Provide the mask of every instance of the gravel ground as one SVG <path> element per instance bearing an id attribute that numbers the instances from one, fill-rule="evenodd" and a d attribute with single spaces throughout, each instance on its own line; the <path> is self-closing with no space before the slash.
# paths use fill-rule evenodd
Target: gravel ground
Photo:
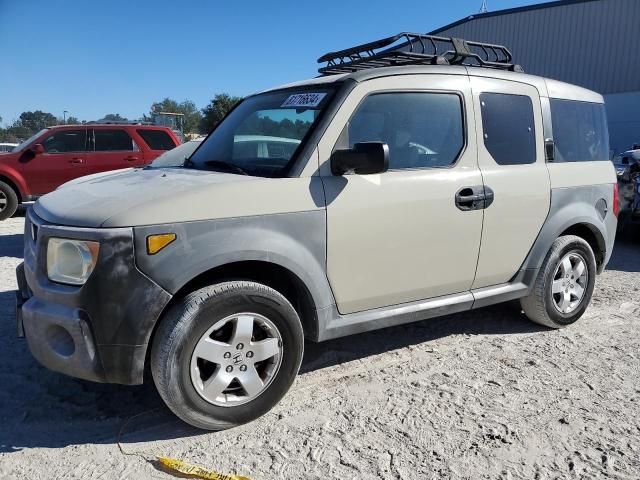
<path id="1" fill-rule="evenodd" d="M 168 412 L 151 385 L 128 387 L 87 383 L 48 371 L 34 362 L 24 341 L 16 338 L 13 312 L 14 268 L 21 261 L 23 217 L 0 222 L 0 479 L 113 478 L 172 478 L 147 459 L 162 454 L 221 471 L 246 475 L 253 479 L 272 479 L 591 478 L 640 479 L 640 238 L 619 239 L 609 269 L 598 279 L 593 303 L 579 323 L 561 331 L 552 331 L 530 324 L 512 303 L 324 343 L 307 345 L 302 373 L 285 399 L 271 413 L 248 425 L 220 433 L 203 433 L 181 423 Z"/>

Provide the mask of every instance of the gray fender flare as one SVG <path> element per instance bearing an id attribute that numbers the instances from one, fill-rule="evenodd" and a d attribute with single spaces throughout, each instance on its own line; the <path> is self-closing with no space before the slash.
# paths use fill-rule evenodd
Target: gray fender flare
<path id="1" fill-rule="evenodd" d="M 136 247 L 136 259 L 139 269 L 173 295 L 190 281 L 202 274 L 215 268 L 236 262 L 257 261 L 275 264 L 292 272 L 305 284 L 313 299 L 317 310 L 334 304 L 334 300 L 325 271 L 326 259 L 326 225 L 324 209 L 305 212 L 214 220 L 167 225 L 136 227 L 134 231 Z M 174 232 L 178 236 L 174 242 L 155 255 L 147 255 L 146 250 L 146 236 L 167 232 Z"/>
<path id="2" fill-rule="evenodd" d="M 586 226 L 593 233 L 607 260 L 613 241 L 607 233 L 611 228 L 604 222 L 612 215 L 611 211 L 607 213 L 603 220 L 595 207 L 596 202 L 601 196 L 601 192 L 598 186 L 553 189 L 549 214 L 539 234 L 522 266 L 522 270 L 539 269 L 554 241 L 566 230 L 577 225 Z M 613 228 L 615 236 L 615 225 Z"/>

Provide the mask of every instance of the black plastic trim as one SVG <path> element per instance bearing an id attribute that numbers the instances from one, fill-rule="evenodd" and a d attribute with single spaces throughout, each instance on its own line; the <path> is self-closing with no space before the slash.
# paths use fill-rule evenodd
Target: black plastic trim
<path id="1" fill-rule="evenodd" d="M 104 370 L 104 381 L 125 384 L 138 384 L 142 382 L 147 344 L 156 322 L 172 296 L 136 267 L 135 258 L 133 232 L 131 228 L 100 229 L 65 227 L 48 224 L 29 211 L 26 218 L 25 231 L 29 231 L 32 223 L 37 225 L 38 236 L 35 241 L 25 234 L 24 276 L 32 295 L 30 299 L 33 315 L 46 317 L 51 312 L 58 318 L 65 312 L 86 322 L 96 346 L 97 356 Z M 101 244 L 96 268 L 83 286 L 64 285 L 49 281 L 46 270 L 46 250 L 49 237 L 69 238 L 97 241 Z"/>

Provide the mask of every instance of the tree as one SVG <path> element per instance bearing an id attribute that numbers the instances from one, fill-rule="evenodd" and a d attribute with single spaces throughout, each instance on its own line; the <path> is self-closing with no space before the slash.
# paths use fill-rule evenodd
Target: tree
<path id="1" fill-rule="evenodd" d="M 124 117 L 120 116 L 120 114 L 116 113 L 110 113 L 105 115 L 102 119 L 98 120 L 98 123 L 103 122 L 128 122 L 128 119 Z"/>
<path id="2" fill-rule="evenodd" d="M 19 143 L 25 140 L 31 136 L 35 133 L 25 127 L 19 125 L 15 125 L 19 122 L 15 122 L 13 125 L 4 130 L 0 129 L 0 141 L 6 142 Z"/>
<path id="3" fill-rule="evenodd" d="M 11 127 L 23 128 L 31 132 L 31 134 L 35 133 L 44 128 L 58 124 L 57 117 L 50 113 L 38 110 L 34 111 L 27 111 L 20 114 L 19 118 Z"/>
<path id="4" fill-rule="evenodd" d="M 203 116 L 200 129 L 202 133 L 207 133 L 211 131 L 238 102 L 243 99 L 240 97 L 230 96 L 229 94 L 223 93 L 221 94 L 216 94 L 214 97 L 206 107 L 202 109 Z"/>
<path id="5" fill-rule="evenodd" d="M 153 103 L 148 117 L 146 114 L 143 119 L 146 121 L 152 121 L 154 114 L 162 112 L 173 113 L 180 113 L 184 115 L 184 133 L 198 133 L 202 115 L 193 101 L 185 100 L 179 103 L 175 100 L 167 97 L 161 101 Z"/>
<path id="6" fill-rule="evenodd" d="M 71 116 L 66 120 L 66 124 L 73 125 L 78 125 L 82 123 L 77 117 Z"/>

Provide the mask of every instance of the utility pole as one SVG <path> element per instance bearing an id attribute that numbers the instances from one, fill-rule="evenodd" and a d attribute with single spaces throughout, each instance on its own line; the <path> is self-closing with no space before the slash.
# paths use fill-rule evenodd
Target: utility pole
<path id="1" fill-rule="evenodd" d="M 487 0 L 483 0 L 482 5 L 481 5 L 479 13 L 488 13 Z"/>
<path id="2" fill-rule="evenodd" d="M 63 124 L 67 125 L 66 124 L 66 116 L 68 113 L 68 111 L 64 110 L 63 113 Z"/>

